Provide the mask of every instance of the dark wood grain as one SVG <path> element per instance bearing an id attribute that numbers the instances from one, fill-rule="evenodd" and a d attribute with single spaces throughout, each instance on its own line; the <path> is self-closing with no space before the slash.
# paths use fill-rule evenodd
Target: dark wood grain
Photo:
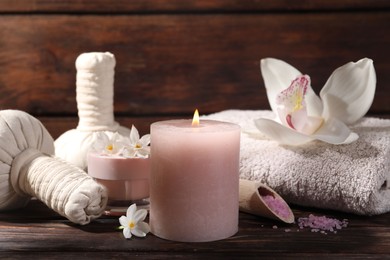
<path id="1" fill-rule="evenodd" d="M 68 12 L 91 13 L 114 13 L 135 12 L 139 13 L 152 12 L 231 12 L 244 11 L 248 12 L 261 11 L 288 11 L 297 10 L 301 11 L 326 10 L 357 10 L 362 9 L 367 10 L 389 8 L 390 4 L 387 0 L 345 0 L 341 1 L 335 0 L 329 0 L 325 1 L 319 0 L 304 0 L 292 2 L 288 0 L 275 0 L 271 1 L 263 0 L 258 1 L 254 0 L 243 0 L 239 1 L 233 0 L 190 0 L 186 1 L 178 0 L 131 0 L 133 1 L 119 0 L 114 1 L 106 0 L 96 0 L 92 1 L 86 0 L 64 0 L 60 1 L 34 0 L 27 1 L 23 0 L 0 0 L 0 11 L 5 13 L 10 12 L 24 12 L 29 13 L 40 12 L 61 13 Z"/>
<path id="2" fill-rule="evenodd" d="M 386 84 L 390 81 L 390 64 L 387 60 L 390 56 L 388 26 L 390 19 L 390 12 L 354 12 L 350 13 L 302 13 L 298 14 L 194 15 L 95 16 L 53 15 L 6 15 L 0 16 L 0 65 L 2 72 L 0 79 L 0 108 L 16 108 L 27 111 L 35 115 L 76 115 L 74 61 L 80 53 L 90 51 L 110 51 L 116 55 L 117 61 L 115 80 L 115 113 L 125 116 L 169 115 L 191 112 L 197 107 L 206 114 L 230 108 L 247 109 L 269 109 L 259 69 L 259 59 L 267 57 L 275 57 L 285 60 L 311 76 L 314 89 L 318 92 L 334 69 L 348 62 L 368 56 L 374 60 L 378 78 L 377 93 L 371 112 L 390 112 L 390 93 Z"/>
<path id="3" fill-rule="evenodd" d="M 312 209 L 293 207 L 296 218 L 305 217 L 312 213 L 319 216 L 324 215 L 339 219 L 347 218 L 349 222 L 348 227 L 341 230 L 336 234 L 331 233 L 327 234 L 314 233 L 309 229 L 299 229 L 297 224 L 283 224 L 279 222 L 243 213 L 240 213 L 239 232 L 231 238 L 219 241 L 204 243 L 181 243 L 159 239 L 150 233 L 145 239 L 135 238 L 128 240 L 124 239 L 121 232 L 115 229 L 119 226 L 118 218 L 105 216 L 85 226 L 75 225 L 53 212 L 38 201 L 33 201 L 24 209 L 0 214 L 0 257 L 20 257 L 37 253 L 41 257 L 56 257 L 63 258 L 72 256 L 78 259 L 84 259 L 93 256 L 99 258 L 142 256 L 147 259 L 154 259 L 158 258 L 171 259 L 182 257 L 197 257 L 218 258 L 225 257 L 238 259 L 243 257 L 254 258 L 264 257 L 271 258 L 287 257 L 292 258 L 302 258 L 307 257 L 324 259 L 328 257 L 335 258 L 370 258 L 374 256 L 383 259 L 390 256 L 390 214 L 370 217 L 366 217 Z"/>

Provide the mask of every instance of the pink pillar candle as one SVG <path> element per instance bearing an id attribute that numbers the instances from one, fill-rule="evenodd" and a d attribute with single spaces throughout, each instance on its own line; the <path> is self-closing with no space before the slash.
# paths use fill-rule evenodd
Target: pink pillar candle
<path id="1" fill-rule="evenodd" d="M 239 199 L 239 160 L 240 138 L 240 127 L 234 124 L 209 120 L 202 120 L 199 126 L 191 126 L 191 120 L 168 120 L 151 124 L 151 165 L 150 188 L 150 224 L 152 234 L 165 239 L 184 242 L 200 242 L 220 240 L 232 236 L 238 231 Z"/>

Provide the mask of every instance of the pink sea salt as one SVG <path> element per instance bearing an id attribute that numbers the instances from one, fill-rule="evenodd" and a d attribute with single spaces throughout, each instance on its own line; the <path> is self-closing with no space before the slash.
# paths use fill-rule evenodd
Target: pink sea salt
<path id="1" fill-rule="evenodd" d="M 311 228 L 311 232 L 319 232 L 323 234 L 327 234 L 326 232 L 338 233 L 336 231 L 346 227 L 347 227 L 348 223 L 347 219 L 340 220 L 333 218 L 328 218 L 325 216 L 316 216 L 312 214 L 310 214 L 308 218 L 302 217 L 298 219 L 298 225 L 300 229 L 307 228 Z"/>
<path id="2" fill-rule="evenodd" d="M 278 198 L 268 194 L 266 195 L 262 195 L 262 198 L 263 200 L 272 211 L 283 218 L 288 218 L 290 214 L 290 211 L 288 205 L 283 201 Z"/>

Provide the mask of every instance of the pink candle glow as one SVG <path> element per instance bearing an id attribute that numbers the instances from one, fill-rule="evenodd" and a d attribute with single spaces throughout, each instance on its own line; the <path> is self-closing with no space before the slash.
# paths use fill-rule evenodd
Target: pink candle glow
<path id="1" fill-rule="evenodd" d="M 170 240 L 186 242 L 201 242 L 218 240 L 233 236 L 238 230 L 239 190 L 239 163 L 240 127 L 234 124 L 209 120 L 203 120 L 199 123 L 191 124 L 191 120 L 168 120 L 151 124 L 151 164 L 150 187 L 150 220 L 151 232 L 159 237 Z"/>

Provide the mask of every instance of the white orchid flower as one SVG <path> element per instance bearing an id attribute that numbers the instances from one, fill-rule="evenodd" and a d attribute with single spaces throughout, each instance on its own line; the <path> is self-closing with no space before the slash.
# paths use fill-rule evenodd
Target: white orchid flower
<path id="1" fill-rule="evenodd" d="M 255 120 L 256 127 L 268 137 L 286 145 L 300 145 L 314 140 L 318 140 L 332 144 L 345 144 L 350 143 L 358 139 L 358 135 L 350 130 L 347 125 L 355 123 L 367 113 L 373 101 L 376 85 L 376 75 L 372 60 L 367 58 L 362 59 L 357 62 L 350 62 L 340 67 L 333 72 L 318 96 L 314 92 L 310 84 L 310 78 L 282 60 L 269 58 L 261 60 L 261 71 L 265 84 L 268 100 L 272 110 L 277 116 L 277 120 L 272 120 L 263 118 Z"/>

